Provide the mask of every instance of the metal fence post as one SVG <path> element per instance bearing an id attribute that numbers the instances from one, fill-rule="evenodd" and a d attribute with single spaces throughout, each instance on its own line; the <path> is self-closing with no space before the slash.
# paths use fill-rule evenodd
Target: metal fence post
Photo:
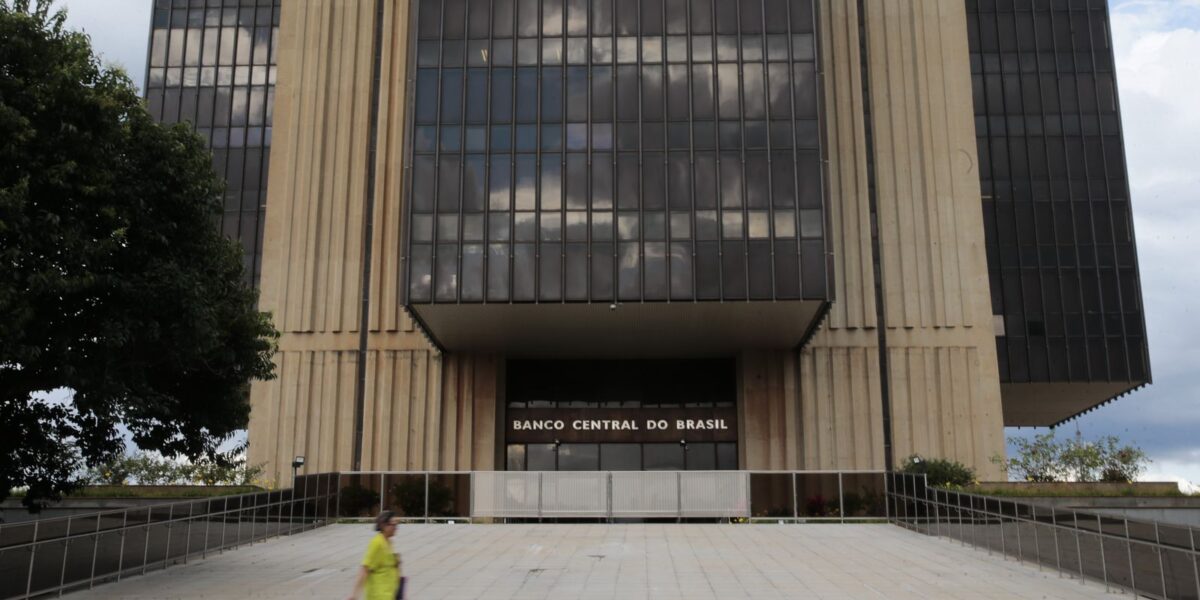
<path id="1" fill-rule="evenodd" d="M 228 528 L 227 518 L 228 520 L 228 509 L 229 497 L 225 497 L 223 500 L 223 506 L 220 514 L 222 523 L 221 530 L 221 540 L 217 549 L 219 553 L 225 549 L 225 543 L 226 531 Z"/>
<path id="2" fill-rule="evenodd" d="M 96 531 L 93 540 L 93 552 L 89 580 L 89 589 L 94 589 L 95 569 L 98 551 L 98 545 L 103 517 L 103 512 L 99 515 L 97 515 L 97 522 Z"/>
<path id="3" fill-rule="evenodd" d="M 797 482 L 798 474 L 794 472 L 790 476 L 792 492 L 793 516 L 794 523 L 798 521 L 800 517 L 798 507 L 798 484 Z"/>
<path id="4" fill-rule="evenodd" d="M 956 491 L 955 507 L 958 515 L 959 533 L 959 541 L 964 546 L 967 544 L 963 517 L 964 515 L 962 507 L 962 492 Z"/>
<path id="5" fill-rule="evenodd" d="M 979 548 L 979 517 L 976 513 L 976 509 L 974 509 L 974 496 L 967 496 L 967 498 L 971 503 L 971 508 L 967 510 L 967 514 L 971 516 L 971 548 Z"/>
<path id="6" fill-rule="evenodd" d="M 839 471 L 838 474 L 838 486 L 839 508 L 840 522 L 845 523 L 844 489 L 844 484 L 843 473 Z M 793 490 L 795 494 L 795 477 L 793 474 Z"/>
<path id="7" fill-rule="evenodd" d="M 185 535 L 185 551 L 183 555 L 183 561 L 186 565 L 190 552 L 190 540 L 193 522 L 195 520 L 192 518 L 194 511 L 195 502 L 189 503 L 188 508 L 187 529 Z"/>
<path id="8" fill-rule="evenodd" d="M 1129 567 L 1130 571 L 1131 587 L 1135 592 L 1138 588 L 1136 582 L 1136 575 L 1134 571 L 1132 552 L 1132 540 L 1129 531 L 1128 520 L 1127 518 L 1122 520 L 1124 521 L 1124 528 L 1127 546 L 1127 554 Z M 1097 514 L 1097 521 L 1100 522 L 1100 516 Z M 1103 544 L 1101 539 L 1101 548 L 1103 553 Z M 1106 575 L 1106 586 L 1107 584 L 1107 577 Z"/>
<path id="9" fill-rule="evenodd" d="M 149 539 L 153 516 L 153 508 L 147 508 L 147 520 L 144 529 L 145 529 L 142 567 L 142 574 L 145 574 L 148 561 Z"/>
<path id="10" fill-rule="evenodd" d="M 1196 584 L 1197 597 L 1200 598 L 1200 556 L 1197 555 L 1196 530 L 1193 528 L 1189 528 L 1189 535 L 1192 553 L 1192 558 L 1195 582 Z"/>
<path id="11" fill-rule="evenodd" d="M 678 471 L 676 473 L 676 489 L 677 493 L 676 498 L 677 518 L 677 522 L 681 522 L 682 518 L 682 473 Z"/>
<path id="12" fill-rule="evenodd" d="M 296 487 L 294 480 L 293 485 L 290 491 L 291 491 L 288 507 L 289 516 L 287 529 L 288 529 L 289 534 L 293 532 L 295 528 Z"/>
<path id="13" fill-rule="evenodd" d="M 1075 533 L 1076 540 L 1077 556 L 1081 584 L 1085 583 L 1085 577 L 1083 567 L 1081 542 L 1080 539 L 1080 528 L 1078 522 L 1078 515 L 1077 511 L 1072 511 L 1072 526 Z"/>
<path id="14" fill-rule="evenodd" d="M 606 474 L 606 514 L 608 523 L 612 523 L 613 515 L 613 474 L 611 471 Z"/>
<path id="15" fill-rule="evenodd" d="M 884 476 L 885 500 L 884 504 L 885 508 L 885 518 L 888 522 L 892 522 L 892 499 L 894 490 L 893 473 L 885 471 Z"/>
<path id="16" fill-rule="evenodd" d="M 941 537 L 940 506 L 940 490 L 933 488 L 927 488 L 927 496 L 931 490 L 933 496 L 931 509 L 932 508 L 934 516 L 935 536 Z"/>
<path id="17" fill-rule="evenodd" d="M 64 550 L 61 561 L 60 568 L 60 580 L 58 588 L 58 596 L 62 597 L 62 588 L 65 582 L 65 570 L 66 562 L 68 557 L 71 534 L 71 525 L 72 517 L 68 515 L 66 531 L 66 535 L 63 540 Z"/>
<path id="18" fill-rule="evenodd" d="M 1100 549 L 1102 570 L 1103 576 L 1107 592 L 1109 589 L 1109 580 L 1107 574 L 1107 569 L 1106 554 L 1104 548 L 1104 543 L 1103 527 L 1100 515 L 1096 514 L 1098 544 Z M 1128 543 L 1128 530 L 1126 525 L 1126 538 Z M 1081 578 L 1082 576 L 1083 566 L 1081 561 Z M 1131 567 L 1131 583 L 1133 579 Z M 1133 567 L 1131 561 L 1129 566 Z"/>
<path id="19" fill-rule="evenodd" d="M 206 558 L 213 517 L 211 509 L 211 500 L 205 500 L 205 506 L 204 511 L 205 523 L 204 544 L 202 550 L 202 558 Z"/>
<path id="20" fill-rule="evenodd" d="M 1035 549 L 1034 548 L 1035 560 L 1041 573 L 1042 570 L 1042 558 L 1040 552 L 1040 546 L 1038 532 L 1037 510 L 1036 505 L 1030 504 L 1029 506 L 1032 529 L 1034 537 Z"/>
<path id="21" fill-rule="evenodd" d="M 543 516 L 543 496 L 544 492 L 543 487 L 543 479 L 544 473 L 539 471 L 538 474 L 538 494 L 537 517 L 540 523 Z"/>
<path id="22" fill-rule="evenodd" d="M 1155 521 L 1155 541 L 1156 543 L 1155 550 L 1158 556 L 1158 563 L 1160 571 L 1161 586 L 1162 594 L 1165 596 L 1167 592 L 1167 587 L 1165 577 L 1165 568 L 1163 562 L 1163 555 L 1164 549 L 1160 537 L 1159 522 Z"/>
<path id="23" fill-rule="evenodd" d="M 30 546 L 30 555 L 29 564 L 27 572 L 27 579 L 26 594 L 27 596 L 31 593 L 32 578 L 38 545 L 37 544 L 39 529 L 39 522 L 35 521 L 32 542 Z"/>
<path id="24" fill-rule="evenodd" d="M 1058 535 L 1059 529 L 1056 517 L 1056 512 L 1053 506 L 1051 508 L 1051 518 L 1052 532 L 1054 535 L 1054 549 L 1057 569 L 1061 578 L 1064 575 L 1062 567 L 1061 552 Z"/>
<path id="25" fill-rule="evenodd" d="M 167 534 L 164 552 L 163 568 L 165 569 L 169 563 L 170 555 L 170 551 L 171 531 L 173 524 L 173 520 L 174 504 L 171 504 L 169 508 L 167 527 Z"/>
<path id="26" fill-rule="evenodd" d="M 1013 502 L 1013 520 L 1016 530 L 1017 552 L 1017 561 L 1023 561 L 1023 548 L 1021 532 L 1021 527 L 1020 508 L 1018 503 L 1015 499 Z"/>
<path id="27" fill-rule="evenodd" d="M 429 496 L 430 476 L 427 471 L 424 475 L 424 522 L 429 523 Z"/>
<path id="28" fill-rule="evenodd" d="M 1003 510 L 1003 499 L 998 499 L 997 503 L 998 513 L 994 516 L 997 518 L 999 525 L 999 533 L 1002 557 L 1007 561 L 1007 547 L 1005 533 Z M 987 510 L 987 500 L 984 500 L 985 513 Z"/>
<path id="29" fill-rule="evenodd" d="M 120 532 L 120 537 L 121 541 L 120 545 L 117 574 L 117 581 L 120 581 L 123 570 L 123 565 L 124 549 L 127 532 L 126 528 L 128 524 L 128 515 L 129 511 L 127 508 L 123 513 L 123 523 Z"/>
<path id="30" fill-rule="evenodd" d="M 341 517 L 340 508 L 340 499 L 342 487 L 341 479 L 343 474 L 339 473 L 337 476 L 335 491 L 336 495 L 334 515 L 335 519 Z"/>

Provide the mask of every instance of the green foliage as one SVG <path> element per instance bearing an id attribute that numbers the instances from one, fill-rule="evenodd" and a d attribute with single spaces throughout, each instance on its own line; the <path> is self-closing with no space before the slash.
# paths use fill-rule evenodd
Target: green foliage
<path id="1" fill-rule="evenodd" d="M 1150 461 L 1145 452 L 1135 445 L 1124 444 L 1115 436 L 1104 436 L 1091 443 L 1078 439 L 1057 440 L 1055 430 L 1037 435 L 1031 440 L 1017 437 L 1008 438 L 1009 444 L 1017 449 L 1016 455 L 1003 462 L 1008 471 L 1010 479 L 1034 482 L 1093 482 L 1130 483 L 1145 471 Z"/>
<path id="2" fill-rule="evenodd" d="M 901 472 L 913 474 L 925 474 L 929 485 L 941 487 L 963 487 L 973 484 L 977 478 L 974 470 L 958 462 L 945 459 L 929 459 L 914 455 L 906 459 L 901 468 Z"/>
<path id="3" fill-rule="evenodd" d="M 1021 480 L 1033 482 L 1047 482 L 1060 481 L 1064 475 L 1061 453 L 1061 445 L 1054 439 L 1055 431 L 1036 435 L 1032 440 L 1018 437 L 1010 437 L 1008 441 L 1017 449 L 1016 456 L 1009 458 L 1006 465 L 1010 478 L 1014 475 Z"/>
<path id="4" fill-rule="evenodd" d="M 392 493 L 396 504 L 394 508 L 403 516 L 412 517 L 425 517 L 425 477 L 404 477 L 401 482 L 393 486 Z M 428 497 L 429 509 L 428 515 L 432 517 L 445 516 L 452 516 L 451 504 L 452 493 L 449 487 L 432 478 L 429 481 Z"/>
<path id="5" fill-rule="evenodd" d="M 0 266 L 0 466 L 0 500 L 14 488 L 26 488 L 25 504 L 33 509 L 77 486 L 81 463 L 99 465 L 122 453 L 121 424 L 140 448 L 226 466 L 233 460 L 217 448 L 249 420 L 248 386 L 252 380 L 272 378 L 275 332 L 268 315 L 256 311 L 257 293 L 245 280 L 241 249 L 217 230 L 223 191 L 202 140 L 183 125 L 167 128 L 153 122 L 128 77 L 121 70 L 102 67 L 86 35 L 64 29 L 64 13 L 53 11 L 50 0 L 0 0 Z M 33 399 L 55 390 L 74 391 L 66 403 Z"/>
<path id="6" fill-rule="evenodd" d="M 263 472 L 261 465 L 248 465 L 244 458 L 221 462 L 205 459 L 192 462 L 181 462 L 141 452 L 120 455 L 102 464 L 91 467 L 83 477 L 83 481 L 95 485 L 203 485 L 207 486 L 228 485 L 246 486 L 261 484 L 260 478 Z"/>
<path id="7" fill-rule="evenodd" d="M 1095 445 L 1099 450 L 1100 461 L 1099 480 L 1105 482 L 1129 483 L 1135 481 L 1146 469 L 1150 461 L 1147 455 L 1141 448 L 1131 445 L 1120 445 L 1119 439 L 1114 436 L 1106 436 L 1097 441 Z"/>
<path id="8" fill-rule="evenodd" d="M 370 509 L 379 503 L 380 498 L 378 493 L 368 488 L 358 485 L 349 485 L 341 489 L 339 503 L 339 508 L 341 515 L 353 517 L 366 516 L 372 513 Z"/>

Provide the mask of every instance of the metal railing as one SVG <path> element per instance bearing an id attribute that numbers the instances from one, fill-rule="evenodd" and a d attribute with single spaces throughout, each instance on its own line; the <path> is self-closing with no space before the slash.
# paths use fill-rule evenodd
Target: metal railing
<path id="1" fill-rule="evenodd" d="M 1142 596 L 1175 600 L 1200 600 L 1200 530 L 1185 526 L 1126 518 L 1061 508 L 1013 499 L 979 495 L 929 486 L 924 475 L 887 473 L 887 494 L 890 519 L 896 524 L 924 534 L 950 538 L 980 549 L 1055 570 L 1061 575 L 1103 582 L 1108 589 L 1126 590 Z"/>
<path id="2" fill-rule="evenodd" d="M 272 537 L 308 530 L 328 523 L 336 507 L 336 474 L 298 476 L 293 488 L 222 497 L 196 499 L 25 522 L 0 525 L 0 598 L 28 598 L 93 588 L 96 584 L 150 571 Z"/>
<path id="3" fill-rule="evenodd" d="M 426 522 L 445 520 L 502 519 L 588 519 L 607 520 L 627 518 L 688 519 L 725 519 L 800 522 L 842 522 L 886 519 L 884 471 L 567 471 L 383 472 L 339 472 L 337 514 L 340 518 L 367 519 L 382 509 L 395 510 L 402 520 Z"/>

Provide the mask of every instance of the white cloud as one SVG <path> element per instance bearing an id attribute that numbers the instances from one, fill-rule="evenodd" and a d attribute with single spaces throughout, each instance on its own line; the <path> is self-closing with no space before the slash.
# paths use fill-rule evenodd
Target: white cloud
<path id="1" fill-rule="evenodd" d="M 1168 453 L 1166 457 L 1152 463 L 1146 473 L 1139 477 L 1139 481 L 1172 481 L 1178 483 L 1183 493 L 1200 493 L 1200 448 L 1192 448 L 1192 449 Z"/>
<path id="2" fill-rule="evenodd" d="M 91 36 L 93 45 L 106 63 L 122 66 L 140 89 L 144 82 L 150 23 L 150 18 L 153 0 L 57 0 L 54 5 L 66 8 L 68 15 L 68 26 L 74 29 L 81 29 Z"/>

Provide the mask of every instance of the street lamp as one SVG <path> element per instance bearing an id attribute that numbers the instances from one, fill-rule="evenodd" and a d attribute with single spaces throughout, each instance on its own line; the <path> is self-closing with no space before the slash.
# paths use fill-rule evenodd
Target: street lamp
<path id="1" fill-rule="evenodd" d="M 292 463 L 293 475 L 293 487 L 295 486 L 295 482 L 297 474 L 297 470 L 305 464 L 305 456 L 296 456 Z"/>

